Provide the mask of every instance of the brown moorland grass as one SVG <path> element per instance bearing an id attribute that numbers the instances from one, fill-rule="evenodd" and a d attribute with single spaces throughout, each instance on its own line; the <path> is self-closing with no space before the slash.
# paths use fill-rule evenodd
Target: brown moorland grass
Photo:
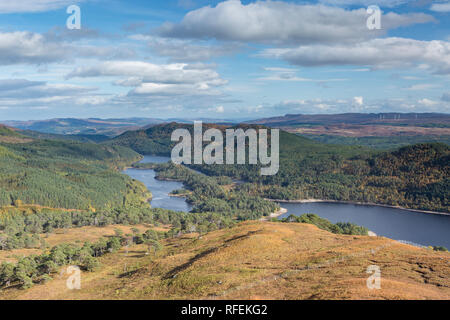
<path id="1" fill-rule="evenodd" d="M 335 235 L 308 224 L 260 222 L 244 222 L 232 228 L 213 232 L 201 237 L 195 234 L 163 241 L 164 249 L 158 253 L 145 255 L 147 248 L 142 245 L 101 257 L 102 267 L 96 272 L 82 274 L 82 290 L 68 290 L 65 285 L 66 276 L 55 275 L 54 280 L 27 290 L 10 289 L 0 292 L 0 299 L 450 299 L 450 254 L 406 245 L 382 237 L 351 236 Z M 382 278 L 380 290 L 369 290 L 365 282 L 369 276 L 366 271 L 369 265 L 378 265 L 381 269 Z"/>
<path id="2" fill-rule="evenodd" d="M 64 229 L 57 229 L 52 233 L 48 235 L 44 234 L 39 235 L 48 243 L 49 247 L 52 247 L 64 243 L 78 243 L 81 245 L 85 242 L 95 242 L 101 238 L 115 235 L 115 230 L 118 229 L 122 231 L 124 235 L 127 234 L 133 234 L 131 229 L 135 228 L 138 229 L 141 234 L 150 228 L 156 231 L 168 231 L 168 228 L 160 227 L 155 227 L 148 225 L 127 226 L 123 225 L 110 225 L 112 226 L 100 227 L 90 226 L 78 228 Z M 10 262 L 16 262 L 18 258 L 34 254 L 40 254 L 44 251 L 40 249 L 17 249 L 13 250 L 7 251 L 0 250 L 0 264 L 5 261 Z"/>

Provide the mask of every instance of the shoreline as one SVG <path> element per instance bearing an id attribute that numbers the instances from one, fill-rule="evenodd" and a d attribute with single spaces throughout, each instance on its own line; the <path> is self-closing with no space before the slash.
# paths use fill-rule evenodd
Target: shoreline
<path id="1" fill-rule="evenodd" d="M 450 216 L 450 213 L 431 211 L 421 210 L 415 209 L 411 209 L 399 206 L 394 206 L 381 204 L 352 201 L 329 200 L 317 199 L 292 200 L 266 199 L 265 200 L 273 202 L 284 203 L 293 203 L 293 204 L 297 203 L 301 204 L 302 203 L 330 203 L 345 204 L 349 204 L 365 206 L 375 206 L 389 208 L 402 210 L 420 213 L 440 215 L 446 216 Z"/>
<path id="2" fill-rule="evenodd" d="M 283 208 L 281 207 L 279 211 L 272 213 L 267 217 L 264 217 L 259 220 L 262 221 L 269 221 L 270 219 L 277 218 L 288 212 L 289 211 L 285 208 Z"/>
<path id="3" fill-rule="evenodd" d="M 292 200 L 288 200 L 272 199 L 264 198 L 265 200 L 273 202 L 282 203 L 300 203 L 327 203 L 348 204 L 366 206 L 375 206 L 414 212 L 426 214 L 431 214 L 445 216 L 450 216 L 450 213 L 425 210 L 414 209 L 397 206 L 373 203 L 353 201 L 334 200 L 314 199 Z M 281 208 L 280 211 L 271 214 L 268 218 L 276 218 L 288 212 L 288 210 L 284 208 Z M 173 179 L 167 178 L 159 178 L 155 177 L 155 179 L 162 181 L 168 181 L 179 182 L 181 181 Z M 155 170 L 150 168 L 145 168 L 125 167 L 124 172 L 126 169 L 149 170 Z M 175 197 L 185 198 L 185 196 L 181 195 L 168 195 Z M 142 159 L 135 163 L 139 163 L 144 157 Z M 190 169 L 194 171 L 196 170 Z"/>

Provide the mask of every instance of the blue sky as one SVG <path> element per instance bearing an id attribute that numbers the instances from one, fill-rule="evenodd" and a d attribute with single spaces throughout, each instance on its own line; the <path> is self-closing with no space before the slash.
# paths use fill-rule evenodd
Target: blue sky
<path id="1" fill-rule="evenodd" d="M 450 1 L 399 0 L 240 1 L 172 0 L 166 1 L 42 0 L 0 1 L 0 120 L 25 120 L 61 117 L 101 117 L 210 118 L 247 119 L 296 113 L 393 112 L 450 112 Z M 81 9 L 81 30 L 70 30 L 66 27 L 67 7 L 76 3 Z M 381 30 L 368 30 L 368 5 L 379 5 L 382 11 Z"/>

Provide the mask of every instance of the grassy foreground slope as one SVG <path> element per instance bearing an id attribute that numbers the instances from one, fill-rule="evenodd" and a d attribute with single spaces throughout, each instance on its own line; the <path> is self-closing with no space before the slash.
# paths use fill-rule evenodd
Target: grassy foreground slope
<path id="1" fill-rule="evenodd" d="M 25 290 L 11 289 L 0 292 L 0 299 L 450 299 L 449 253 L 416 248 L 384 238 L 336 235 L 319 229 L 313 225 L 293 223 L 245 222 L 232 228 L 212 232 L 200 237 L 196 233 L 163 241 L 164 249 L 156 254 L 145 255 L 146 246 L 132 246 L 127 253 L 123 249 L 116 253 L 106 255 L 100 259 L 102 266 L 98 271 L 91 273 L 82 273 L 81 290 L 67 290 L 66 285 L 67 276 L 56 277 L 47 283 Z M 369 275 L 365 272 L 370 264 L 381 267 L 381 290 L 369 290 L 365 284 Z"/>

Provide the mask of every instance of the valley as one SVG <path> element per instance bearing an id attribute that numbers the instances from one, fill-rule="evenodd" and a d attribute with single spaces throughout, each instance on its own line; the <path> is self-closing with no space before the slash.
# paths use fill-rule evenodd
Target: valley
<path id="1" fill-rule="evenodd" d="M 31 299 L 42 296 L 42 290 L 52 290 L 49 299 L 358 299 L 447 299 L 449 286 L 444 275 L 448 273 L 448 253 L 444 247 L 446 243 L 417 241 L 432 247 L 419 248 L 382 237 L 370 237 L 364 220 L 342 215 L 343 220 L 328 216 L 319 210 L 290 210 L 278 219 L 269 217 L 280 209 L 280 205 L 267 199 L 294 200 L 315 198 L 333 201 L 364 201 L 413 209 L 448 212 L 448 167 L 449 147 L 444 144 L 420 144 L 389 151 L 359 146 L 326 144 L 283 131 L 280 135 L 280 172 L 274 176 L 263 177 L 258 174 L 259 165 L 192 165 L 187 167 L 164 162 L 174 144 L 169 135 L 176 128 L 194 129 L 190 124 L 168 123 L 126 132 L 114 138 L 84 141 L 58 138 L 52 135 L 30 134 L 4 127 L 0 144 L 0 201 L 0 299 Z M 363 266 L 369 263 L 382 264 L 386 291 L 372 292 L 365 287 L 366 274 Z M 74 261 L 82 268 L 83 289 L 75 291 L 67 290 L 62 270 Z M 215 127 L 221 130 L 236 126 L 207 124 L 204 129 Z M 415 213 L 404 212 L 404 219 L 411 220 Z M 356 208 L 355 216 L 363 217 L 364 211 Z M 246 253 L 243 261 L 236 252 Z M 385 234 L 399 240 L 394 234 Z"/>

